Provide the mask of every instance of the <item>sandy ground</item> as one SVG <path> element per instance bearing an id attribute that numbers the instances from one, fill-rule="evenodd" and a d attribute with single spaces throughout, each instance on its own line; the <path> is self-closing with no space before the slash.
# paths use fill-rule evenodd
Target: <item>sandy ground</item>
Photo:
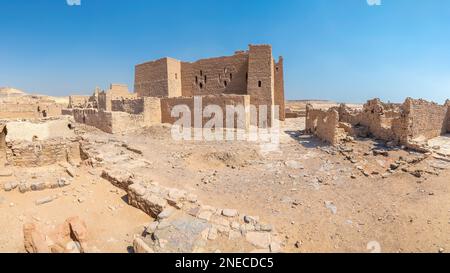
<path id="1" fill-rule="evenodd" d="M 196 194 L 203 203 L 222 208 L 233 208 L 251 215 L 258 215 L 266 222 L 272 224 L 285 239 L 284 252 L 370 252 L 373 245 L 383 252 L 445 252 L 450 250 L 450 172 L 447 164 L 436 173 L 416 177 L 407 172 L 397 171 L 383 179 L 381 170 L 386 170 L 398 157 L 413 158 L 418 155 L 401 150 L 390 151 L 388 157 L 369 154 L 370 149 L 378 144 L 371 140 L 362 140 L 351 144 L 356 156 L 353 163 L 316 139 L 300 133 L 304 126 L 304 118 L 286 120 L 282 128 L 280 150 L 262 154 L 259 143 L 239 142 L 217 142 L 175 141 L 171 139 L 169 129 L 162 127 L 153 127 L 122 135 L 110 135 L 89 128 L 83 137 L 94 144 L 95 148 L 104 160 L 104 166 L 96 169 L 85 166 L 78 170 L 79 175 L 68 188 L 21 194 L 17 192 L 0 192 L 0 252 L 12 252 L 23 251 L 22 226 L 25 221 L 35 221 L 48 225 L 54 225 L 71 216 L 79 216 L 87 222 L 92 239 L 91 244 L 101 252 L 128 252 L 134 234 L 138 234 L 151 219 L 137 209 L 127 206 L 123 193 L 98 176 L 104 167 L 130 170 L 165 186 L 183 189 Z M 59 199 L 39 207 L 34 204 L 35 199 L 59 193 Z M 435 161 L 428 159 L 414 167 L 428 170 Z M 122 147 L 121 143 L 125 143 L 142 152 L 141 156 Z M 374 174 L 367 177 L 358 170 L 362 166 Z M 6 182 L 12 178 L 0 178 L 0 184 Z M 448 138 L 444 137 L 439 143 L 448 143 Z M 42 172 L 42 178 L 50 176 Z M 62 167 L 59 171 L 64 175 Z"/>

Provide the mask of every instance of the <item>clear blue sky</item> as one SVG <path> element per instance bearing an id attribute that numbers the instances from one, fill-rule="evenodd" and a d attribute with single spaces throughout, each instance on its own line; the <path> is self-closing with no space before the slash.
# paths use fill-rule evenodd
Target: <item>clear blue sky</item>
<path id="1" fill-rule="evenodd" d="M 231 55 L 235 50 L 246 49 L 248 44 L 268 43 L 273 45 L 274 56 L 285 56 L 285 71 L 286 93 L 288 99 L 329 99 L 338 101 L 361 102 L 374 97 L 392 101 L 402 101 L 407 96 L 430 99 L 441 103 L 450 96 L 450 0 L 382 0 L 382 6 L 369 6 L 365 0 L 171 0 L 164 1 L 148 0 L 81 0 L 81 6 L 68 6 L 65 0 L 0 0 L 0 86 L 11 86 L 28 91 L 53 95 L 90 94 L 96 85 L 105 88 L 112 82 L 127 83 L 132 89 L 134 74 L 134 64 L 166 56 L 189 61 L 212 56 Z"/>

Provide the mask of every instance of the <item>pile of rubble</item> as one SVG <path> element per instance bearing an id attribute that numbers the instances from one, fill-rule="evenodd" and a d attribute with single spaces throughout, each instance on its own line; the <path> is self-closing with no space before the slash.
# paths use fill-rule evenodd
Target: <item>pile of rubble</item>
<path id="1" fill-rule="evenodd" d="M 88 232 L 86 224 L 79 217 L 73 217 L 68 219 L 62 224 L 51 230 L 46 230 L 42 227 L 34 223 L 27 223 L 23 225 L 24 242 L 25 250 L 29 253 L 80 253 L 89 252 L 87 243 L 88 237 Z"/>
<path id="2" fill-rule="evenodd" d="M 240 214 L 236 209 L 220 209 L 205 205 L 198 201 L 196 196 L 185 191 L 163 187 L 154 182 L 148 181 L 142 181 L 129 172 L 113 170 L 104 170 L 102 176 L 116 186 L 126 190 L 129 204 L 140 209 L 157 220 L 150 224 L 144 232 L 144 236 L 140 236 L 135 239 L 135 252 L 192 252 L 215 251 L 220 247 L 215 242 L 226 240 L 229 244 L 234 246 L 226 250 L 243 251 L 279 252 L 283 249 L 281 240 L 271 225 L 260 222 L 258 217 Z"/>

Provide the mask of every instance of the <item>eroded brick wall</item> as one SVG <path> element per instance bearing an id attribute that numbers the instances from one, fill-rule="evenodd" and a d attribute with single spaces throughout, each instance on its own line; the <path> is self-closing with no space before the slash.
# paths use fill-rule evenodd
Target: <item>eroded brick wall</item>
<path id="1" fill-rule="evenodd" d="M 77 123 L 80 123 L 95 127 L 105 132 L 109 133 L 113 133 L 112 117 L 112 113 L 100 110 L 94 109 L 73 109 L 72 113 L 74 118 Z"/>
<path id="2" fill-rule="evenodd" d="M 6 155 L 6 159 L 8 163 L 14 166 L 29 167 L 33 167 L 46 166 L 62 162 L 67 162 L 68 160 L 72 162 L 79 162 L 81 157 L 80 154 L 80 146 L 79 141 L 60 138 L 42 141 L 30 142 L 27 141 L 21 142 L 12 141 L 7 143 Z"/>
<path id="3" fill-rule="evenodd" d="M 435 103 L 422 100 L 416 100 L 408 98 L 402 106 L 403 114 L 406 118 L 405 121 L 408 125 L 408 138 L 411 140 L 420 139 L 428 139 L 436 137 L 446 133 L 448 125 L 447 118 L 448 107 L 444 105 L 439 105 Z"/>
<path id="4" fill-rule="evenodd" d="M 130 99 L 112 100 L 112 111 L 116 111 L 125 112 L 131 114 L 139 114 L 143 112 L 144 110 L 144 98 L 140 98 L 138 99 Z"/>
<path id="5" fill-rule="evenodd" d="M 0 102 L 0 119 L 36 119 L 44 117 L 55 117 L 61 115 L 62 106 L 55 103 L 46 102 L 34 103 L 19 103 L 21 102 L 14 103 L 10 103 Z"/>
<path id="6" fill-rule="evenodd" d="M 306 123 L 305 128 L 307 132 L 313 134 L 317 136 L 321 139 L 332 145 L 338 144 L 341 139 L 345 136 L 343 129 L 339 128 L 339 114 L 337 110 L 332 108 L 328 110 L 313 109 L 309 104 L 307 107 Z"/>
<path id="7" fill-rule="evenodd" d="M 247 129 L 250 123 L 250 100 L 249 96 L 243 95 L 221 95 L 217 96 L 205 96 L 201 97 L 202 106 L 198 108 L 203 112 L 208 105 L 215 105 L 219 106 L 223 114 L 223 128 L 227 128 L 226 117 L 226 106 L 239 106 L 247 110 L 242 118 L 243 122 L 242 126 L 238 126 L 237 115 L 234 116 L 234 128 L 237 127 L 241 129 Z M 195 124 L 194 115 L 195 112 L 194 97 L 182 97 L 178 98 L 162 98 L 161 101 L 162 123 L 174 124 L 181 117 L 172 117 L 171 113 L 174 107 L 184 105 L 189 109 L 191 117 L 191 126 L 194 127 L 204 126 L 212 117 L 203 116 L 200 124 Z"/>
<path id="8" fill-rule="evenodd" d="M 275 90 L 274 95 L 275 105 L 279 106 L 279 119 L 283 121 L 285 120 L 286 116 L 285 110 L 286 110 L 285 100 L 284 89 L 284 68 L 283 59 L 284 58 L 280 57 L 278 62 L 274 64 L 275 68 Z"/>

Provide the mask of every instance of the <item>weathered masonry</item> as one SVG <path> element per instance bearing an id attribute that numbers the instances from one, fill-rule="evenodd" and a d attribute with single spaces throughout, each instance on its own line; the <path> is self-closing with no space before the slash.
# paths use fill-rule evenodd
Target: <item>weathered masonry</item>
<path id="1" fill-rule="evenodd" d="M 137 65 L 135 69 L 135 92 L 138 97 L 155 97 L 169 99 L 174 98 L 200 96 L 239 95 L 250 95 L 250 104 L 257 106 L 264 105 L 269 108 L 269 121 L 272 114 L 270 110 L 271 106 L 279 106 L 279 119 L 284 121 L 285 115 L 283 68 L 283 57 L 279 58 L 278 63 L 273 59 L 271 45 L 250 45 L 248 51 L 239 51 L 231 56 L 204 59 L 193 62 L 184 62 L 170 58 L 165 58 Z"/>
<path id="2" fill-rule="evenodd" d="M 408 98 L 403 104 L 384 103 L 377 99 L 368 101 L 361 110 L 350 109 L 343 104 L 338 107 L 334 107 L 327 110 L 315 109 L 309 105 L 307 106 L 306 127 L 306 131 L 314 134 L 325 141 L 333 145 L 337 145 L 349 136 L 354 137 L 371 137 L 396 144 L 400 144 L 410 148 L 418 148 L 423 143 L 428 140 L 445 134 L 450 132 L 450 100 L 443 105 L 427 101 Z"/>
<path id="3" fill-rule="evenodd" d="M 76 122 L 96 127 L 108 133 L 118 133 L 156 124 L 165 123 L 173 124 L 177 119 L 172 116 L 173 109 L 178 106 L 184 106 L 192 113 L 196 113 L 194 102 L 199 98 L 203 101 L 202 110 L 211 105 L 220 107 L 226 114 L 226 108 L 230 106 L 244 109 L 245 114 L 241 114 L 239 118 L 240 122 L 216 124 L 217 127 L 249 128 L 250 125 L 265 127 L 271 126 L 273 119 L 285 120 L 284 82 L 283 77 L 283 57 L 279 58 L 278 63 L 273 59 L 271 45 L 250 45 L 248 51 L 238 51 L 234 55 L 200 60 L 192 63 L 179 61 L 171 58 L 165 58 L 137 65 L 135 69 L 135 93 L 130 93 L 126 85 L 112 84 L 108 91 L 101 91 L 97 88 L 92 96 L 70 96 L 69 109 L 63 109 L 63 115 L 72 115 Z M 209 120 L 203 119 L 203 124 Z"/>

